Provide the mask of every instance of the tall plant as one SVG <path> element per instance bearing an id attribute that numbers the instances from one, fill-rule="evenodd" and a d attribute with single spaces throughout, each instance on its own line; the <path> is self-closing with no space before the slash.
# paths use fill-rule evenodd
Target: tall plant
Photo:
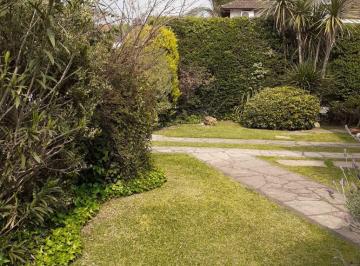
<path id="1" fill-rule="evenodd" d="M 330 0 L 330 4 L 324 4 L 326 15 L 322 20 L 319 27 L 320 27 L 323 37 L 325 45 L 325 52 L 322 69 L 321 70 L 321 75 L 323 79 L 326 74 L 327 67 L 330 57 L 331 52 L 335 45 L 338 36 L 346 31 L 346 27 L 342 19 L 344 16 L 349 0 Z"/>

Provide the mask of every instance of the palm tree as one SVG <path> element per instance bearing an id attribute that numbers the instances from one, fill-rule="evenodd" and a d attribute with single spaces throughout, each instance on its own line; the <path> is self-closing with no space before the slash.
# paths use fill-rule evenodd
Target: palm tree
<path id="1" fill-rule="evenodd" d="M 279 34 L 285 34 L 289 27 L 289 22 L 292 16 L 292 12 L 294 3 L 293 0 L 274 0 L 264 12 L 267 17 L 272 17 L 274 20 L 275 26 Z"/>
<path id="2" fill-rule="evenodd" d="M 337 36 L 344 33 L 346 31 L 346 27 L 342 19 L 346 10 L 349 0 L 330 0 L 330 4 L 324 4 L 325 8 L 326 15 L 320 24 L 319 27 L 324 37 L 325 45 L 325 55 L 322 69 L 321 74 L 322 78 L 325 78 L 327 66 L 329 61 L 330 55 L 332 50 L 335 45 Z"/>
<path id="3" fill-rule="evenodd" d="M 303 64 L 304 60 L 305 48 L 307 32 L 309 31 L 311 18 L 313 9 L 313 0 L 298 0 L 293 2 L 292 11 L 292 16 L 290 22 L 292 28 L 296 34 L 297 42 L 298 46 L 299 64 Z"/>
<path id="4" fill-rule="evenodd" d="M 289 22 L 292 16 L 293 2 L 293 0 L 276 0 L 269 2 L 268 8 L 265 9 L 263 13 L 266 17 L 270 17 L 273 18 L 275 27 L 279 34 L 280 35 L 282 36 L 283 40 L 283 45 L 285 58 L 284 58 L 286 63 L 287 61 L 287 53 L 288 55 L 286 32 L 288 31 L 289 27 Z"/>

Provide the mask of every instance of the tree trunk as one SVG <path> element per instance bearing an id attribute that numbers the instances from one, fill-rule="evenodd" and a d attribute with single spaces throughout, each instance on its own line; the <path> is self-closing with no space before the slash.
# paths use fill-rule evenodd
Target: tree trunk
<path id="1" fill-rule="evenodd" d="M 314 70 L 318 69 L 317 68 L 317 63 L 318 65 L 320 51 L 321 45 L 321 38 L 318 42 L 316 49 L 316 52 L 314 62 Z"/>
<path id="2" fill-rule="evenodd" d="M 330 57 L 331 52 L 333 47 L 334 42 L 332 39 L 331 42 L 330 40 L 326 46 L 325 56 L 322 69 L 321 74 L 321 78 L 325 78 L 326 74 L 326 72 L 328 64 Z"/>
<path id="3" fill-rule="evenodd" d="M 303 51 L 302 38 L 301 33 L 297 33 L 298 46 L 299 60 L 299 64 L 303 64 Z"/>

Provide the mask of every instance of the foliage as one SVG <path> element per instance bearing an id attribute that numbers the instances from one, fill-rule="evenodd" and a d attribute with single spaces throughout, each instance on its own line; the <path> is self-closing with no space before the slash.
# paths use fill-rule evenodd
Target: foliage
<path id="1" fill-rule="evenodd" d="M 337 46 L 333 51 L 332 55 L 332 59 L 329 67 L 330 71 L 334 77 L 336 90 L 332 91 L 332 99 L 341 101 L 347 98 L 352 95 L 360 95 L 360 26 L 353 26 L 350 30 L 350 36 L 346 36 L 339 41 Z"/>
<path id="2" fill-rule="evenodd" d="M 293 66 L 293 67 L 289 69 L 286 75 L 286 80 L 288 84 L 311 92 L 313 93 L 317 93 L 323 82 L 321 78 L 320 72 L 316 70 L 311 62 L 305 62 L 305 63 Z"/>
<path id="3" fill-rule="evenodd" d="M 284 72 L 284 62 L 279 48 L 281 43 L 276 34 L 271 30 L 271 26 L 263 20 L 242 18 L 235 19 L 217 18 L 206 19 L 196 18 L 185 18 L 171 21 L 169 25 L 177 35 L 180 55 L 180 68 L 185 72 L 191 73 L 195 69 L 200 69 L 200 80 L 204 77 L 210 79 L 210 82 L 199 82 L 194 86 L 182 86 L 183 97 L 180 97 L 179 111 L 186 110 L 189 114 L 196 113 L 207 114 L 219 117 L 230 114 L 235 106 L 239 105 L 243 94 L 252 89 L 256 89 L 279 84 L 278 76 Z M 195 89 L 189 100 L 191 104 L 187 105 L 188 88 Z"/>
<path id="4" fill-rule="evenodd" d="M 56 222 L 62 225 L 51 231 L 50 235 L 46 238 L 43 244 L 37 250 L 35 256 L 35 261 L 36 265 L 67 265 L 77 257 L 82 252 L 81 229 L 98 211 L 101 203 L 111 198 L 118 197 L 128 196 L 136 193 L 140 193 L 154 189 L 161 186 L 166 180 L 163 173 L 158 171 L 152 171 L 141 175 L 135 179 L 127 180 L 129 181 L 119 180 L 113 184 L 106 185 L 100 184 L 84 185 L 76 189 L 75 209 L 63 217 L 59 216 L 59 221 Z"/>
<path id="5" fill-rule="evenodd" d="M 78 0 L 67 3 L 56 1 L 1 1 L 0 6 L 0 57 L 0 209 L 0 233 L 5 241 L 11 241 L 13 235 L 19 235 L 29 227 L 41 227 L 50 215 L 54 213 L 58 207 L 66 205 L 63 201 L 66 197 L 63 191 L 72 181 L 83 164 L 78 144 L 80 138 L 86 138 L 91 131 L 88 126 L 97 102 L 98 91 L 104 87 L 97 75 L 97 64 L 90 63 L 90 58 L 96 54 L 96 46 L 91 44 L 93 27 L 90 10 Z M 26 255 L 27 245 L 22 241 L 8 245 L 3 251 L 13 264 L 21 262 Z"/>
<path id="6" fill-rule="evenodd" d="M 178 57 L 176 39 L 173 33 L 169 29 L 148 26 L 131 28 L 120 46 L 110 52 L 106 60 L 105 75 L 109 85 L 104 92 L 102 102 L 99 106 L 94 118 L 94 124 L 101 129 L 101 133 L 92 140 L 86 144 L 86 157 L 90 173 L 84 176 L 91 176 L 113 182 L 122 177 L 130 178 L 136 176 L 140 172 L 150 169 L 149 152 L 150 140 L 153 127 L 158 123 L 158 114 L 163 114 L 176 102 L 179 95 L 179 84 L 177 76 L 177 69 Z"/>
<path id="7" fill-rule="evenodd" d="M 246 103 L 244 110 L 241 117 L 242 124 L 247 127 L 253 128 L 270 129 L 288 130 L 309 129 L 313 128 L 320 110 L 320 105 L 319 101 L 316 97 L 309 94 L 304 90 L 291 87 L 277 87 L 265 89 L 256 95 Z"/>
<path id="8" fill-rule="evenodd" d="M 334 120 L 343 124 L 352 125 L 356 125 L 358 128 L 360 125 L 360 95 L 355 95 L 357 96 L 351 96 L 343 102 L 338 101 L 334 102 L 331 103 L 331 110 L 330 108 L 331 115 Z"/>

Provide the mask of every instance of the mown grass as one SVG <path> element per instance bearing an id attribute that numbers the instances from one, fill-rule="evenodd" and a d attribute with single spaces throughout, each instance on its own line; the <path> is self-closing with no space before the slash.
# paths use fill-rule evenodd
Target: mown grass
<path id="1" fill-rule="evenodd" d="M 278 140 L 282 139 L 278 137 L 289 137 L 287 140 L 310 141 L 333 142 L 355 142 L 347 133 L 342 133 L 326 131 L 316 129 L 307 131 L 287 131 L 269 130 L 251 129 L 245 128 L 236 123 L 228 121 L 221 121 L 215 126 L 206 126 L 198 124 L 182 124 L 169 127 L 156 131 L 155 134 L 157 134 L 172 137 L 182 137 L 205 138 L 216 138 L 239 139 L 255 139 Z"/>
<path id="2" fill-rule="evenodd" d="M 286 150 L 306 152 L 325 152 L 344 153 L 345 149 L 336 147 L 302 146 L 290 147 L 288 146 L 256 144 L 240 144 L 218 143 L 210 143 L 188 142 L 183 142 L 161 141 L 152 141 L 152 146 L 177 147 L 199 147 L 222 148 L 229 148 L 246 149 L 269 150 Z M 356 153 L 360 153 L 360 144 L 359 148 L 355 148 L 351 147 L 346 149 L 347 152 Z"/>
<path id="3" fill-rule="evenodd" d="M 333 188 L 335 189 L 340 188 L 340 181 L 344 176 L 343 172 L 340 168 L 333 165 L 332 160 L 325 160 L 326 167 L 319 167 L 297 166 L 287 166 L 279 163 L 276 161 L 280 159 L 283 160 L 304 160 L 304 158 L 297 158 L 273 157 L 259 156 L 259 158 L 266 160 L 275 165 L 288 170 L 302 175 L 308 177 L 313 180 Z M 349 179 L 355 181 L 356 178 L 352 169 L 345 169 L 346 172 Z M 308 158 L 306 159 L 313 160 L 317 160 Z"/>
<path id="4" fill-rule="evenodd" d="M 340 259 L 341 255 L 348 262 L 360 262 L 360 256 L 357 247 L 306 221 L 271 202 L 254 192 L 250 191 L 231 179 L 190 156 L 181 155 L 154 155 L 156 165 L 164 169 L 169 181 L 159 189 L 130 197 L 113 200 L 104 205 L 98 216 L 83 230 L 84 254 L 74 265 L 342 265 Z"/>

